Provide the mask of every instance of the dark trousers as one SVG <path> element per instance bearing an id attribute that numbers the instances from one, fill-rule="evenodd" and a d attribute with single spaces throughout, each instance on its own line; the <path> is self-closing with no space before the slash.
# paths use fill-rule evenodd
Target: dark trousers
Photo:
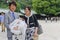
<path id="1" fill-rule="evenodd" d="M 8 37 L 8 40 L 12 40 L 12 37 Z"/>

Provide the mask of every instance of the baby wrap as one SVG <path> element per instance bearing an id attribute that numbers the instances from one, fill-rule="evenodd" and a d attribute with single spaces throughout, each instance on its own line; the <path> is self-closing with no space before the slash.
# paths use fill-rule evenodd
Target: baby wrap
<path id="1" fill-rule="evenodd" d="M 20 19 L 17 19 L 13 21 L 12 23 L 9 25 L 9 27 L 12 33 L 14 33 L 14 34 L 20 34 L 20 33 L 23 33 L 23 31 L 26 31 L 26 28 L 27 28 L 27 24 L 25 23 L 26 22 Z M 15 27 L 18 27 L 18 30 L 14 30 L 13 28 Z M 22 30 L 24 30 L 22 31 Z"/>

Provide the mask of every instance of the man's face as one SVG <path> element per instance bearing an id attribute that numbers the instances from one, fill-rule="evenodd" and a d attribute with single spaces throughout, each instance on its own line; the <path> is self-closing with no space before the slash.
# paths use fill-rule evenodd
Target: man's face
<path id="1" fill-rule="evenodd" d="M 10 10 L 14 12 L 16 10 L 16 6 L 12 4 L 11 5 L 10 7 L 9 5 Z"/>

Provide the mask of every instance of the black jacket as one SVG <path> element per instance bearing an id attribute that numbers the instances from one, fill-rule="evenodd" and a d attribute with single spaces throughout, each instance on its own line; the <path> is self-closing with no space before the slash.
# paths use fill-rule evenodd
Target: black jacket
<path id="1" fill-rule="evenodd" d="M 37 19 L 35 15 L 31 15 L 29 18 L 29 28 L 34 27 L 38 27 L 39 24 L 38 23 Z M 28 19 L 25 15 L 24 17 L 25 21 L 27 24 L 27 19 Z"/>

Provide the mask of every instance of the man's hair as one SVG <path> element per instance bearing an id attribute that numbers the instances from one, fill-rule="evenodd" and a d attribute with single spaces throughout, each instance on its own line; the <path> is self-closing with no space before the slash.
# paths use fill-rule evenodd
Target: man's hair
<path id="1" fill-rule="evenodd" d="M 1 12 L 0 14 L 1 16 Z"/>
<path id="2" fill-rule="evenodd" d="M 9 6 L 11 6 L 11 4 L 15 5 L 16 7 L 17 5 L 15 1 L 11 1 L 13 2 L 9 2 Z"/>

